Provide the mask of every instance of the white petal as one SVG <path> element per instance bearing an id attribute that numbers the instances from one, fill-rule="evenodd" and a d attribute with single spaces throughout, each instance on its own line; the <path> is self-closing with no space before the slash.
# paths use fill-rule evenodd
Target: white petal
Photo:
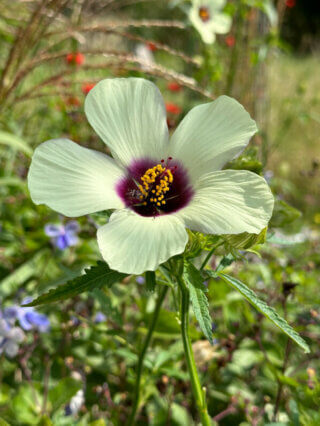
<path id="1" fill-rule="evenodd" d="M 98 229 L 97 237 L 100 251 L 104 259 L 109 264 L 110 268 L 121 272 L 133 274 L 140 274 L 147 270 L 152 271 L 156 270 L 159 265 L 173 256 L 183 252 L 187 242 L 188 236 L 183 224 L 180 220 L 171 215 L 167 215 L 154 217 L 143 217 L 129 210 L 121 210 L 112 214 L 109 223 Z"/>
<path id="2" fill-rule="evenodd" d="M 212 29 L 215 33 L 220 34 L 225 34 L 229 32 L 231 28 L 232 23 L 232 19 L 229 15 L 222 13 L 216 13 L 212 21 Z"/>
<path id="3" fill-rule="evenodd" d="M 252 136 L 258 130 L 255 121 L 251 119 L 247 111 L 235 100 L 226 96 L 221 96 L 216 100 L 206 104 L 200 105 L 194 108 L 187 114 L 174 133 L 170 143 L 171 149 L 170 154 L 175 159 L 181 160 L 191 175 L 192 180 L 195 181 L 197 177 L 203 174 L 221 169 L 224 164 L 244 149 Z"/>
<path id="4" fill-rule="evenodd" d="M 225 0 L 212 0 L 210 1 L 196 0 L 192 2 L 193 5 L 189 13 L 189 18 L 194 27 L 198 30 L 203 41 L 208 44 L 212 44 L 215 40 L 215 33 L 222 34 L 229 32 L 232 24 L 232 20 L 230 16 L 221 12 L 221 10 L 224 6 L 226 2 Z M 205 21 L 202 20 L 199 15 L 200 9 L 202 7 L 207 8 L 209 13 L 209 20 Z"/>
<path id="5" fill-rule="evenodd" d="M 7 356 L 11 358 L 15 357 L 17 355 L 19 348 L 18 344 L 15 342 L 10 340 L 6 342 L 4 346 L 4 350 Z"/>
<path id="6" fill-rule="evenodd" d="M 199 16 L 199 9 L 200 5 L 195 7 L 194 7 L 190 10 L 189 17 L 189 18 L 191 22 L 195 28 L 199 33 L 203 41 L 208 44 L 212 44 L 215 40 L 215 34 L 213 30 L 210 25 L 207 24 L 213 21 L 203 22 Z"/>
<path id="7" fill-rule="evenodd" d="M 12 341 L 17 342 L 15 343 L 20 343 L 24 340 L 25 336 L 24 332 L 18 327 L 13 327 L 12 329 L 11 327 L 9 334 L 8 333 L 8 338 Z"/>
<path id="8" fill-rule="evenodd" d="M 205 233 L 214 234 L 235 234 L 244 232 L 255 233 L 259 233 L 268 223 L 272 214 L 274 200 L 271 192 L 265 180 L 261 177 L 249 171 L 226 170 L 215 172 L 202 176 L 193 199 L 188 206 L 175 214 L 179 218 L 184 221 L 187 227 L 193 230 Z"/>
<path id="9" fill-rule="evenodd" d="M 28 176 L 28 184 L 32 200 L 37 204 L 45 204 L 63 215 L 73 217 L 107 209 L 122 208 L 124 204 L 115 191 L 115 186 L 124 173 L 109 156 L 93 150 L 86 149 L 67 139 L 54 139 L 46 142 L 37 147 L 33 156 Z"/>
<path id="10" fill-rule="evenodd" d="M 123 164 L 128 165 L 135 159 L 146 157 L 159 160 L 166 155 L 168 143 L 168 132 L 165 106 L 161 95 L 157 87 L 152 83 L 146 80 L 138 78 L 116 78 L 100 81 L 89 93 L 85 102 L 85 112 L 90 123 L 97 133 L 109 147 L 114 157 L 120 160 Z"/>

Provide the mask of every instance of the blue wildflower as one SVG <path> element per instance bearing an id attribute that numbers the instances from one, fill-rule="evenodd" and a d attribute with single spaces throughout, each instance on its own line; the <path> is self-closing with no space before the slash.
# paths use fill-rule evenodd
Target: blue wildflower
<path id="1" fill-rule="evenodd" d="M 145 283 L 145 278 L 142 276 L 137 276 L 136 278 L 136 282 L 141 285 Z"/>
<path id="2" fill-rule="evenodd" d="M 17 318 L 21 327 L 26 331 L 32 330 L 37 330 L 41 332 L 47 332 L 50 327 L 50 322 L 47 316 L 38 312 L 32 307 L 22 307 L 17 305 L 5 308 L 4 313 L 4 317 L 8 322 L 13 324 Z M 22 305 L 27 304 L 31 302 L 32 298 L 27 298 L 23 300 Z"/>
<path id="3" fill-rule="evenodd" d="M 73 315 L 74 316 L 70 316 L 72 317 L 70 318 L 72 326 L 76 327 L 80 325 L 81 323 L 80 319 L 77 317 Z"/>
<path id="4" fill-rule="evenodd" d="M 79 225 L 77 221 L 68 221 L 65 225 L 59 224 L 50 224 L 50 223 L 45 226 L 45 234 L 50 237 L 53 244 L 57 249 L 63 250 L 70 246 L 74 246 L 78 243 L 78 238 L 77 234 L 80 229 Z"/>
<path id="5" fill-rule="evenodd" d="M 94 318 L 94 323 L 100 323 L 106 321 L 106 315 L 105 315 L 101 312 L 99 312 L 101 311 L 97 312 Z"/>

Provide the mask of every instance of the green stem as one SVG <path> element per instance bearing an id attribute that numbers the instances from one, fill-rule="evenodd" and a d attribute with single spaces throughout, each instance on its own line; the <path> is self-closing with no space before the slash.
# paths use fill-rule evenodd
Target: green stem
<path id="1" fill-rule="evenodd" d="M 178 277 L 178 283 L 181 293 L 181 330 L 184 349 L 186 359 L 191 382 L 192 390 L 195 400 L 200 415 L 202 426 L 211 426 L 211 421 L 207 409 L 204 390 L 202 390 L 193 354 L 192 349 L 191 342 L 189 334 L 189 306 L 190 302 L 189 291 L 186 286 L 182 279 Z"/>
<path id="2" fill-rule="evenodd" d="M 223 242 L 222 242 L 218 244 L 211 249 L 207 255 L 200 268 L 200 271 L 204 269 L 204 268 L 207 264 L 211 257 L 214 253 L 217 248 L 223 244 Z"/>
<path id="3" fill-rule="evenodd" d="M 140 398 L 140 387 L 144 358 L 151 340 L 154 329 L 159 315 L 160 309 L 168 289 L 168 286 L 163 286 L 157 300 L 156 306 L 153 315 L 151 323 L 146 337 L 140 354 L 137 369 L 137 374 L 134 391 L 134 400 L 130 416 L 127 425 L 132 426 L 134 423 L 135 419 L 138 409 Z"/>

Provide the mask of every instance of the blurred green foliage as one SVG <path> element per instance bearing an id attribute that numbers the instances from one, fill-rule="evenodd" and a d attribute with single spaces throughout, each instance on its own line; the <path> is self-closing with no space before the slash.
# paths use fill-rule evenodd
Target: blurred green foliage
<path id="1" fill-rule="evenodd" d="M 235 44 L 229 47 L 224 36 L 219 36 L 214 47 L 205 45 L 186 19 L 187 2 L 171 1 L 122 5 L 115 2 L 95 2 L 87 7 L 83 2 L 67 2 L 54 20 L 56 2 L 52 2 L 45 24 L 53 20 L 50 31 L 60 31 L 69 37 L 49 43 L 44 24 L 34 25 L 25 36 L 21 57 L 17 55 L 17 74 L 7 74 L 11 83 L 34 61 L 43 59 L 43 55 L 57 55 L 31 71 L 1 102 L 0 159 L 1 228 L 0 235 L 0 292 L 1 310 L 21 302 L 27 296 L 52 295 L 57 287 L 68 282 L 75 282 L 76 297 L 38 308 L 50 318 L 50 332 L 28 331 L 16 357 L 9 358 L 2 354 L 0 364 L 0 425 L 119 425 L 126 421 L 130 412 L 138 352 L 149 325 L 159 287 L 168 285 L 164 268 L 155 276 L 137 277 L 116 277 L 111 287 L 99 285 L 80 294 L 78 286 L 88 283 L 85 273 L 100 257 L 95 237 L 97 226 L 106 221 L 109 213 L 80 218 L 79 244 L 62 251 L 56 249 L 44 232 L 46 223 L 65 223 L 66 219 L 47 208 L 32 204 L 27 190 L 26 177 L 33 149 L 44 140 L 65 135 L 92 148 L 105 150 L 105 146 L 90 129 L 83 112 L 83 85 L 111 76 L 146 76 L 158 84 L 167 102 L 175 102 L 182 110 L 181 115 L 168 115 L 170 128 L 174 129 L 185 113 L 197 103 L 208 101 L 207 90 L 217 95 L 225 92 L 239 98 L 258 120 L 261 131 L 247 150 L 228 165 L 235 169 L 246 169 L 261 175 L 271 170 L 270 185 L 277 199 L 270 227 L 258 236 L 245 234 L 207 238 L 190 232 L 189 253 L 194 264 L 200 267 L 212 247 L 217 248 L 207 267 L 236 277 L 270 305 L 276 308 L 310 345 L 311 353 L 307 355 L 243 299 L 241 295 L 214 274 L 207 281 L 209 308 L 212 320 L 213 346 L 205 340 L 195 317 L 191 312 L 191 334 L 196 360 L 207 395 L 209 414 L 221 425 L 286 425 L 318 426 L 320 422 L 319 341 L 319 231 L 316 216 L 319 211 L 319 85 L 318 58 L 295 59 L 278 51 L 283 47 L 274 27 L 261 31 L 270 14 L 263 12 L 266 2 L 243 1 L 228 3 L 226 10 L 233 17 Z M 137 425 L 195 425 L 196 408 L 191 395 L 177 314 L 177 289 L 173 288 L 166 300 L 155 329 L 152 346 L 147 353 L 142 381 L 141 411 Z M 10 49 L 14 46 L 16 30 L 25 25 L 34 9 L 34 2 L 4 2 L 0 9 L 0 49 L 2 77 Z M 183 28 L 163 28 L 145 24 L 122 29 L 128 36 L 114 34 L 106 40 L 101 33 L 75 31 L 73 35 L 67 34 L 67 26 L 101 25 L 127 19 L 178 20 Z M 162 65 L 161 72 L 146 71 L 134 61 L 110 60 L 104 51 L 110 49 L 132 55 L 140 39 L 158 42 L 176 51 L 158 48 L 153 54 L 156 62 Z M 65 53 L 86 50 L 84 66 L 67 65 Z M 270 73 L 270 92 L 261 89 L 261 77 L 267 69 Z M 178 81 L 180 89 L 176 93 L 168 89 L 167 81 Z M 70 415 L 70 401 L 78 397 L 79 409 Z M 208 318 L 203 318 L 202 328 L 210 335 Z M 101 323 L 95 320 L 101 311 L 106 317 Z M 266 105 L 269 118 L 266 124 L 263 118 Z M 224 257 L 231 250 L 232 258 Z M 92 54 L 90 48 L 102 53 Z"/>

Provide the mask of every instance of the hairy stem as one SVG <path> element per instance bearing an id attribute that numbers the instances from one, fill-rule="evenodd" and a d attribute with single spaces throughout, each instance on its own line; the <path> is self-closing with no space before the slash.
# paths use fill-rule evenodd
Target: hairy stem
<path id="1" fill-rule="evenodd" d="M 156 306 L 153 315 L 150 326 L 141 351 L 139 358 L 137 369 L 137 375 L 134 390 L 134 399 L 132 408 L 130 416 L 127 425 L 130 426 L 134 424 L 135 419 L 138 409 L 140 398 L 140 387 L 143 365 L 145 356 L 152 337 L 153 332 L 159 315 L 160 309 L 168 289 L 168 286 L 163 286 L 157 300 Z"/>
<path id="2" fill-rule="evenodd" d="M 181 293 L 181 331 L 184 348 L 184 350 L 190 377 L 192 390 L 199 413 L 202 425 L 205 426 L 211 426 L 211 421 L 207 411 L 207 407 L 205 397 L 205 393 L 201 386 L 192 350 L 191 342 L 189 334 L 189 303 L 190 305 L 189 291 L 181 278 L 178 278 L 178 283 Z"/>

